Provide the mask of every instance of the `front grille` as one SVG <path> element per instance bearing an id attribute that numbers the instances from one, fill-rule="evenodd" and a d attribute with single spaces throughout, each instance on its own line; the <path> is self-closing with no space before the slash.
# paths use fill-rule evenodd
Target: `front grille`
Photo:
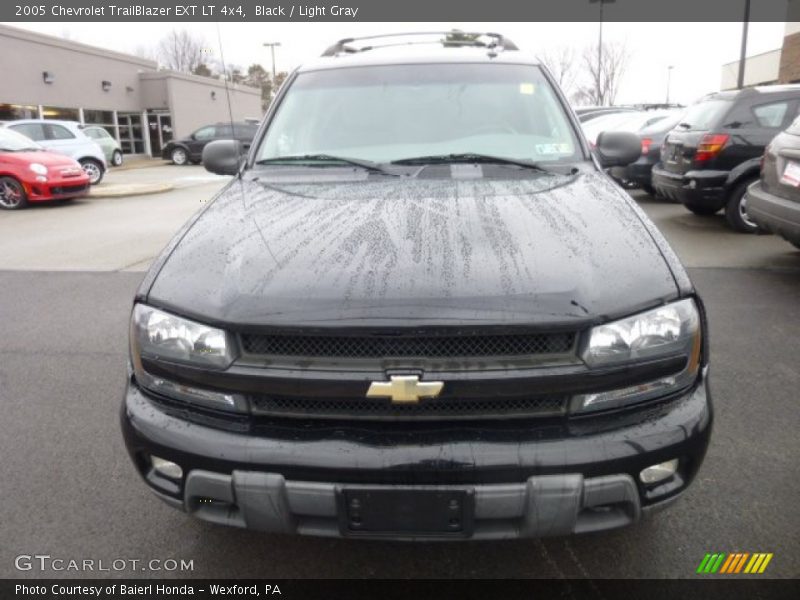
<path id="1" fill-rule="evenodd" d="M 531 417 L 557 416 L 565 413 L 567 399 L 563 396 L 545 396 L 494 398 L 447 398 L 425 399 L 413 404 L 393 404 L 389 399 L 278 396 L 274 395 L 260 395 L 249 397 L 252 413 L 258 416 L 271 416 L 339 419 L 449 419 Z"/>
<path id="2" fill-rule="evenodd" d="M 567 353 L 573 349 L 576 335 L 572 332 L 557 333 L 539 333 L 484 335 L 462 335 L 458 336 L 428 335 L 401 337 L 378 334 L 371 336 L 285 335 L 241 334 L 242 347 L 246 353 L 254 355 L 339 358 L 354 359 L 397 358 L 438 358 L 524 356 Z"/>
<path id="3" fill-rule="evenodd" d="M 51 193 L 56 194 L 62 194 L 77 193 L 85 191 L 88 187 L 88 183 L 84 185 L 75 185 L 55 186 L 51 188 Z"/>

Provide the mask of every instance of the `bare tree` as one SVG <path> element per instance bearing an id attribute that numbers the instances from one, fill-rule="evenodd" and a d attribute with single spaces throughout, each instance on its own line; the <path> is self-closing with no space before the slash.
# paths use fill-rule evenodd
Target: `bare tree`
<path id="1" fill-rule="evenodd" d="M 565 94 L 569 94 L 575 83 L 579 70 L 579 66 L 576 60 L 575 49 L 570 46 L 562 46 L 547 49 L 542 53 L 538 57 L 540 61 L 550 72 Z"/>
<path id="2" fill-rule="evenodd" d="M 598 61 L 599 48 L 595 46 L 588 46 L 583 53 L 583 60 L 584 80 L 573 96 L 573 101 L 582 104 L 589 104 L 602 106 L 614 104 L 620 84 L 628 65 L 629 53 L 625 45 L 616 43 L 603 43 L 602 48 L 602 55 Z"/>
<path id="3" fill-rule="evenodd" d="M 160 63 L 167 68 L 176 71 L 191 73 L 196 71 L 200 65 L 206 62 L 207 57 L 204 51 L 207 45 L 203 38 L 195 35 L 186 30 L 173 30 L 159 42 L 157 53 Z"/>

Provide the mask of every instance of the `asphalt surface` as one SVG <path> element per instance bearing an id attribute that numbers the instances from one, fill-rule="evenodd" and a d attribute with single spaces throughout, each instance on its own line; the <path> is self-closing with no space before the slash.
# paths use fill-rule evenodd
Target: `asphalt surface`
<path id="1" fill-rule="evenodd" d="M 0 214 L 0 501 L 0 577 L 68 576 L 335 577 L 691 577 L 705 552 L 774 552 L 767 574 L 774 577 L 800 577 L 799 395 L 800 385 L 800 252 L 772 236 L 742 236 L 726 230 L 721 217 L 698 218 L 679 206 L 635 195 L 674 245 L 707 303 L 711 327 L 712 381 L 716 418 L 711 446 L 700 474 L 683 499 L 672 508 L 625 530 L 577 537 L 495 543 L 403 543 L 331 540 L 262 534 L 216 526 L 191 519 L 156 500 L 138 478 L 124 449 L 117 421 L 125 374 L 127 323 L 132 296 L 146 266 L 172 234 L 221 184 L 204 179 L 200 169 L 186 168 L 187 177 L 200 177 L 166 194 L 134 198 L 80 201 L 71 205 Z M 78 560 L 163 559 L 193 560 L 193 572 L 18 572 L 13 559 L 23 553 Z"/>

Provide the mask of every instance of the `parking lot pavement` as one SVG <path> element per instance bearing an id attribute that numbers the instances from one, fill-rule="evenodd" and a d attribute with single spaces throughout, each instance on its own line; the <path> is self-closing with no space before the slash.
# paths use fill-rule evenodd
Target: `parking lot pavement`
<path id="1" fill-rule="evenodd" d="M 109 173 L 107 179 L 109 185 L 123 185 L 170 182 L 175 188 L 166 193 L 116 198 L 83 198 L 61 205 L 45 203 L 22 211 L 0 211 L 0 269 L 19 269 L 93 271 L 146 270 L 150 263 L 182 224 L 206 203 L 229 178 L 212 175 L 200 167 L 160 166 Z"/>
<path id="2" fill-rule="evenodd" d="M 70 559 L 174 558 L 194 561 L 194 572 L 124 572 L 111 575 L 238 577 L 690 577 L 706 552 L 774 552 L 767 574 L 778 577 L 800 577 L 798 445 L 800 372 L 796 341 L 800 336 L 800 252 L 774 237 L 737 235 L 726 230 L 720 218 L 696 219 L 679 206 L 659 203 L 637 193 L 638 201 L 672 240 L 707 303 L 711 326 L 712 378 L 716 423 L 706 462 L 688 494 L 672 508 L 630 528 L 604 534 L 502 543 L 413 544 L 286 537 L 236 530 L 192 520 L 157 501 L 138 478 L 124 450 L 118 420 L 127 353 L 126 330 L 132 295 L 143 273 L 123 269 L 143 269 L 167 238 L 215 189 L 213 184 L 204 184 L 155 196 L 129 200 L 88 201 L 72 206 L 0 214 L 0 265 L 0 286 L 0 470 L 3 510 L 0 526 L 0 577 L 39 575 L 14 571 L 13 556 L 38 553 Z M 49 573 L 77 577 L 80 572 Z M 120 248 L 133 243 L 135 251 Z"/>

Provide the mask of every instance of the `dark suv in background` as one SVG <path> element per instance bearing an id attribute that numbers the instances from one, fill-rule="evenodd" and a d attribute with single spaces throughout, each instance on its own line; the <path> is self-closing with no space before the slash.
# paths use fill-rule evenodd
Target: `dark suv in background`
<path id="1" fill-rule="evenodd" d="M 190 163 L 197 164 L 201 162 L 203 149 L 210 141 L 232 139 L 242 142 L 244 147 L 248 148 L 253 139 L 258 128 L 258 122 L 244 121 L 246 122 L 219 123 L 202 127 L 185 138 L 170 141 L 162 150 L 162 158 L 170 160 L 177 165 L 184 165 Z"/>
<path id="2" fill-rule="evenodd" d="M 661 151 L 661 162 L 652 170 L 652 184 L 656 191 L 666 197 L 682 203 L 691 211 L 700 215 L 711 215 L 724 208 L 727 221 L 734 230 L 742 232 L 755 232 L 759 227 L 747 216 L 745 194 L 748 186 L 759 177 L 760 161 L 765 148 L 772 138 L 791 123 L 797 114 L 800 97 L 800 85 L 788 85 L 752 88 L 712 94 L 688 108 L 680 123 L 667 136 Z"/>

